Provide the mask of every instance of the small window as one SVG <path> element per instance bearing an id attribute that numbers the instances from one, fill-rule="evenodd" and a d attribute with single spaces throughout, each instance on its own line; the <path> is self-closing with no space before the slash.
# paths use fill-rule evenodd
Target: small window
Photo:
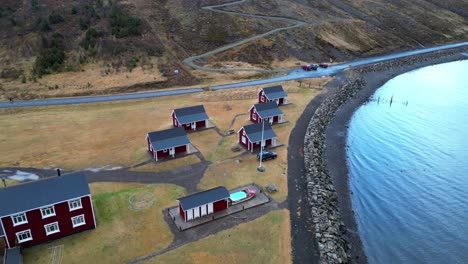
<path id="1" fill-rule="evenodd" d="M 248 143 L 246 141 L 246 137 L 244 136 L 242 136 L 242 143 L 244 144 Z"/>
<path id="2" fill-rule="evenodd" d="M 60 232 L 58 224 L 58 222 L 53 222 L 55 223 L 48 224 L 44 226 L 45 230 L 47 235 L 49 235 Z"/>
<path id="3" fill-rule="evenodd" d="M 14 227 L 15 226 L 23 224 L 28 223 L 26 216 L 26 214 L 24 213 L 20 214 L 19 214 L 11 216 L 13 223 Z"/>
<path id="4" fill-rule="evenodd" d="M 73 227 L 77 227 L 80 226 L 85 225 L 85 222 L 84 215 L 78 215 L 80 216 L 73 217 L 71 218 L 73 226 Z"/>
<path id="5" fill-rule="evenodd" d="M 51 207 L 47 207 L 41 208 L 41 210 L 42 218 L 46 218 L 48 217 L 55 216 L 55 213 L 54 206 L 49 206 Z"/>
<path id="6" fill-rule="evenodd" d="M 74 199 L 76 200 L 72 200 L 68 201 L 70 211 L 77 210 L 77 209 L 81 209 L 82 207 L 81 199 Z"/>
<path id="7" fill-rule="evenodd" d="M 258 114 L 254 113 L 252 115 L 253 120 L 256 120 L 257 119 L 257 115 Z"/>
<path id="8" fill-rule="evenodd" d="M 32 240 L 31 230 L 30 232 L 30 230 L 26 230 L 21 232 L 16 233 L 16 237 L 17 237 L 19 243 L 27 242 L 28 241 Z"/>

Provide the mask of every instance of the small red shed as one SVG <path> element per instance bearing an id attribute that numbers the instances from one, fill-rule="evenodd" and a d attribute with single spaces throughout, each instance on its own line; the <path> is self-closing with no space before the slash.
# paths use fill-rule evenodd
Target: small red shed
<path id="1" fill-rule="evenodd" d="M 228 208 L 228 202 L 230 195 L 227 189 L 222 186 L 218 187 L 194 194 L 178 199 L 179 203 L 179 212 L 182 218 L 185 222 L 205 216 L 211 214 L 224 210 Z"/>
<path id="2" fill-rule="evenodd" d="M 287 95 L 282 86 L 278 85 L 279 86 L 266 87 L 262 89 L 258 92 L 258 101 L 259 103 L 263 103 L 272 101 L 276 102 L 277 105 L 281 105 L 286 104 L 288 103 L 287 99 Z"/>
<path id="3" fill-rule="evenodd" d="M 266 146 L 275 145 L 277 136 L 273 130 L 270 124 L 265 122 L 253 124 L 244 126 L 238 131 L 239 137 L 239 144 L 245 147 L 249 151 L 253 152 L 255 148 L 260 148 L 262 140 L 263 137 L 263 141 L 262 146 L 264 147 Z"/>
<path id="4" fill-rule="evenodd" d="M 201 127 L 208 127 L 208 115 L 207 115 L 203 105 L 198 105 L 196 106 L 188 107 L 184 108 L 174 109 L 172 113 L 173 125 L 175 127 L 183 127 L 186 129 L 190 129 L 195 130 Z"/>
<path id="5" fill-rule="evenodd" d="M 189 146 L 190 142 L 188 138 L 184 128 L 180 127 L 153 132 L 148 133 L 146 138 L 147 140 L 148 150 L 156 161 L 161 157 L 170 156 L 174 157 L 176 154 L 189 152 Z"/>
<path id="6" fill-rule="evenodd" d="M 89 229 L 95 228 L 96 224 L 91 196 L 86 176 L 82 173 L 73 173 L 67 175 L 52 177 L 0 189 L 0 237 L 9 249 L 18 246 L 27 247 Z"/>
<path id="7" fill-rule="evenodd" d="M 261 103 L 255 104 L 249 109 L 250 119 L 253 123 L 267 122 L 271 124 L 278 123 L 283 121 L 283 112 L 281 111 L 276 103 L 272 101 L 265 103 Z"/>

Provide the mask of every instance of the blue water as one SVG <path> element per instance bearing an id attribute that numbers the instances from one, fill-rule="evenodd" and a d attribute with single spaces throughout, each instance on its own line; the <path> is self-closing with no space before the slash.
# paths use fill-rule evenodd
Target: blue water
<path id="1" fill-rule="evenodd" d="M 393 78 L 376 91 L 369 102 L 361 107 L 355 112 L 351 121 L 347 140 L 348 148 L 347 153 L 353 206 L 364 247 L 370 263 L 468 263 L 468 60 L 422 68 Z"/>
<path id="2" fill-rule="evenodd" d="M 233 201 L 237 201 L 243 199 L 247 197 L 247 194 L 243 191 L 238 191 L 240 192 L 232 193 L 230 195 L 230 199 Z"/>

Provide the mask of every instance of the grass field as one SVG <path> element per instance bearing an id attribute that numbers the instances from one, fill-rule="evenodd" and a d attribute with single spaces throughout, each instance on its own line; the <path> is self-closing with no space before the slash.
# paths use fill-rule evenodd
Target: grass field
<path id="1" fill-rule="evenodd" d="M 159 263 L 257 263 L 280 264 L 291 263 L 290 247 L 291 246 L 289 212 L 286 210 L 271 212 L 262 217 L 251 222 L 245 223 L 198 241 L 190 243 L 179 248 L 151 259 L 143 263 L 150 263 L 154 264 Z"/>
<path id="2" fill-rule="evenodd" d="M 184 195 L 184 189 L 173 185 L 152 185 L 109 183 L 94 183 L 90 185 L 92 191 L 97 223 L 97 228 L 37 246 L 23 250 L 25 263 L 50 263 L 50 248 L 59 245 L 64 245 L 64 254 L 63 263 L 121 263 L 166 247 L 172 242 L 173 236 L 163 218 L 162 210 L 176 204 L 176 198 Z M 148 204 L 148 208 L 137 210 L 133 209 L 129 201 L 131 197 L 137 197 L 142 194 L 154 196 L 154 202 Z"/>

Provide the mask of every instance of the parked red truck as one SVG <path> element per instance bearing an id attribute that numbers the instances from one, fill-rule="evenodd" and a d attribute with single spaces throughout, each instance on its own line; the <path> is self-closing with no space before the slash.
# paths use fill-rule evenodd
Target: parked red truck
<path id="1" fill-rule="evenodd" d="M 316 64 L 307 64 L 302 66 L 303 70 L 309 71 L 313 70 L 317 70 L 318 69 L 318 65 Z"/>

